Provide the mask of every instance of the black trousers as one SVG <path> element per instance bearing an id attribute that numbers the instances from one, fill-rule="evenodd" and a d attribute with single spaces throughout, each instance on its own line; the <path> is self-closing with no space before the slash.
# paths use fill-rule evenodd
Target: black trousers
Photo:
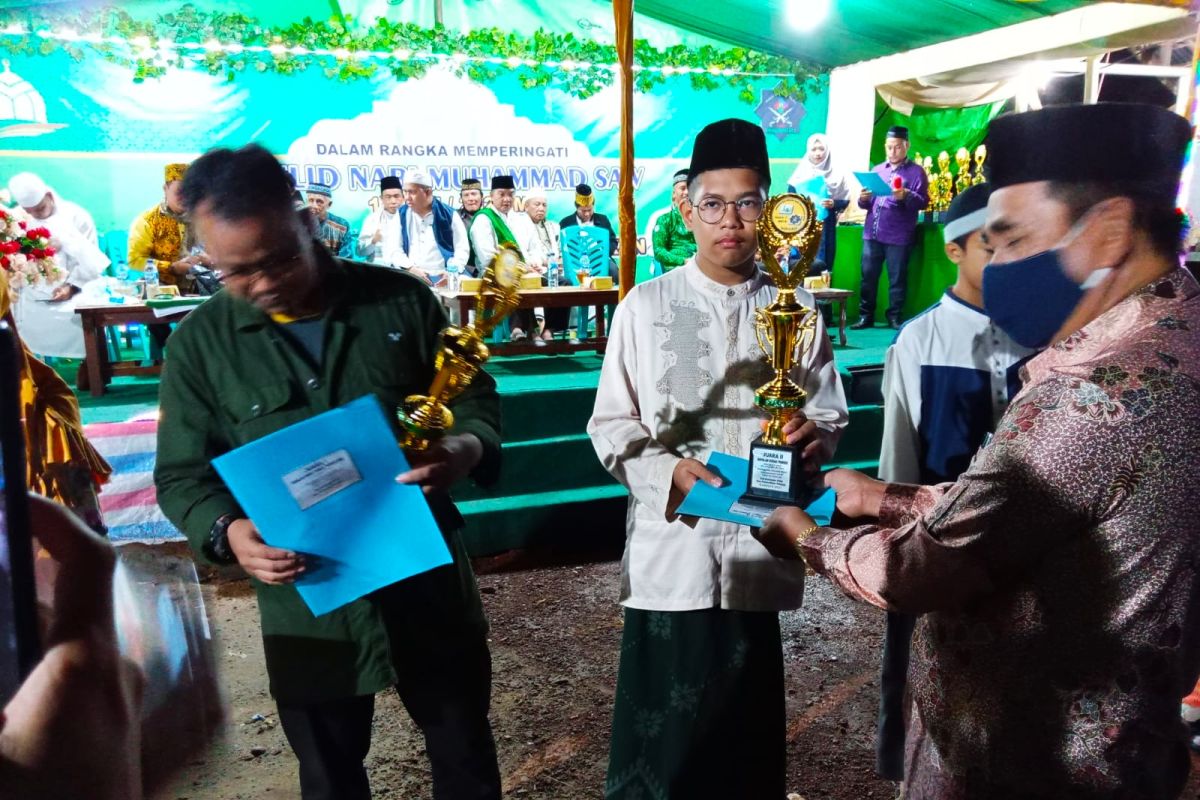
<path id="1" fill-rule="evenodd" d="M 876 770 L 880 777 L 894 781 L 904 780 L 905 730 L 905 701 L 911 642 L 917 616 L 887 612 L 882 660 L 879 712 L 876 747 Z"/>
<path id="2" fill-rule="evenodd" d="M 495 746 L 488 717 L 491 683 L 491 659 L 485 642 L 480 641 L 468 648 L 409 658 L 407 664 L 399 665 L 396 689 L 414 723 L 421 729 L 432 766 L 433 800 L 500 800 L 501 786 Z M 302 800 L 369 800 L 371 794 L 364 763 L 370 744 L 375 696 L 367 695 L 310 705 L 278 705 L 280 720 L 286 736 L 299 761 Z"/>
<path id="3" fill-rule="evenodd" d="M 890 245 L 868 239 L 864 241 L 862 259 L 862 282 L 860 292 L 860 316 L 869 320 L 874 321 L 879 278 L 885 261 L 889 280 L 889 304 L 887 315 L 889 322 L 896 323 L 900 322 L 906 295 L 907 269 L 912 250 L 912 245 Z"/>

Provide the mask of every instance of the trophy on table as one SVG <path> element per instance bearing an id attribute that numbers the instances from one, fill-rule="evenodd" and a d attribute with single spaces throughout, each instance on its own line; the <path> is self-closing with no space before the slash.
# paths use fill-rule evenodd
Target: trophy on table
<path id="1" fill-rule="evenodd" d="M 921 164 L 926 176 L 928 196 L 929 200 L 926 208 L 931 212 L 937 212 L 940 204 L 939 195 L 939 188 L 933 168 L 933 159 L 929 156 L 925 156 L 922 161 Z"/>
<path id="2" fill-rule="evenodd" d="M 957 179 L 955 184 L 956 194 L 960 194 L 968 189 L 972 184 L 972 178 L 970 170 L 971 164 L 971 157 L 970 153 L 966 147 L 960 147 L 956 154 L 956 161 L 958 169 Z"/>
<path id="3" fill-rule="evenodd" d="M 938 158 L 938 188 L 939 206 L 938 211 L 947 211 L 954 196 L 954 190 L 953 175 L 950 169 L 950 154 L 946 151 L 942 151 Z"/>
<path id="4" fill-rule="evenodd" d="M 812 493 L 803 470 L 801 447 L 788 445 L 783 427 L 805 403 L 808 394 L 789 375 L 813 344 L 817 327 L 817 310 L 801 305 L 796 298 L 796 287 L 801 284 L 819 249 L 823 225 L 817 218 L 814 203 L 805 196 L 787 193 L 769 199 L 757 224 L 757 239 L 760 257 L 778 292 L 774 302 L 755 311 L 755 328 L 759 344 L 774 373 L 772 380 L 756 389 L 754 403 L 770 415 L 765 432 L 751 442 L 747 490 L 740 501 L 750 504 L 806 506 Z M 800 258 L 789 270 L 779 263 L 775 254 L 782 247 L 799 248 Z"/>
<path id="5" fill-rule="evenodd" d="M 496 256 L 485 271 L 475 298 L 475 312 L 472 322 L 460 326 L 449 325 L 441 332 L 441 346 L 435 360 L 436 373 L 427 395 L 408 396 L 397 413 L 403 432 L 400 444 L 407 452 L 422 452 L 451 429 L 454 422 L 453 414 L 446 404 L 461 393 L 475 377 L 491 355 L 484 340 L 502 321 L 518 307 L 520 299 L 520 281 L 527 269 L 517 249 L 511 245 L 501 244 Z"/>
<path id="6" fill-rule="evenodd" d="M 984 183 L 986 179 L 984 172 L 984 165 L 987 155 L 987 150 L 986 145 L 980 144 L 976 149 L 974 153 L 975 167 L 975 173 L 972 179 L 972 185 L 976 185 Z"/>

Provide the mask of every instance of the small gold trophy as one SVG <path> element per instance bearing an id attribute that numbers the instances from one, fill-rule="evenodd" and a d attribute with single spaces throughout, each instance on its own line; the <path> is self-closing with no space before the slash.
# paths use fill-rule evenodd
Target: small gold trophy
<path id="1" fill-rule="evenodd" d="M 938 158 L 939 206 L 938 211 L 946 211 L 954 197 L 954 191 L 953 176 L 950 170 L 950 154 L 946 151 L 942 151 Z"/>
<path id="2" fill-rule="evenodd" d="M 451 325 L 441 332 L 441 347 L 436 357 L 436 374 L 428 394 L 407 396 L 398 414 L 403 433 L 400 444 L 408 452 L 421 452 L 447 433 L 454 423 L 453 414 L 446 404 L 464 390 L 474 378 L 491 355 L 483 340 L 518 306 L 520 279 L 527 269 L 515 247 L 502 244 L 496 256 L 485 272 L 481 285 L 476 294 L 474 320 L 460 327 Z"/>
<path id="3" fill-rule="evenodd" d="M 751 443 L 748 485 L 741 501 L 752 504 L 805 506 L 811 493 L 803 470 L 801 448 L 788 445 L 782 429 L 795 412 L 804 407 L 806 392 L 791 379 L 790 372 L 812 345 L 816 334 L 817 311 L 800 304 L 796 298 L 796 287 L 802 283 L 820 245 L 823 225 L 816 217 L 815 205 L 808 197 L 787 193 L 769 199 L 757 224 L 757 242 L 762 263 L 778 289 L 776 301 L 756 311 L 755 326 L 759 344 L 774 373 L 773 379 L 756 390 L 754 403 L 770 415 L 766 430 Z M 788 271 L 777 262 L 776 253 L 782 247 L 798 247 L 801 255 L 796 265 Z"/>
<path id="4" fill-rule="evenodd" d="M 980 144 L 976 149 L 974 153 L 975 167 L 975 173 L 972 179 L 972 185 L 978 185 L 984 183 L 986 180 L 984 173 L 984 165 L 987 155 L 987 149 L 985 144 Z"/>
<path id="5" fill-rule="evenodd" d="M 956 194 L 960 194 L 972 185 L 972 178 L 970 173 L 971 161 L 970 153 L 966 147 L 960 147 L 956 154 L 956 161 L 958 169 L 957 177 L 955 185 L 956 190 Z"/>
<path id="6" fill-rule="evenodd" d="M 937 211 L 939 205 L 938 194 L 938 186 L 933 169 L 933 159 L 929 156 L 925 156 L 921 164 L 926 176 L 926 182 L 929 200 L 926 209 L 931 212 Z"/>

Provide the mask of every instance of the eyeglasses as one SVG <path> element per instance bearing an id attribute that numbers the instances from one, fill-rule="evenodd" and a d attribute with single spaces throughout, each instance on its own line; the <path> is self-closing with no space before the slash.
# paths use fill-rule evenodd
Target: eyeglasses
<path id="1" fill-rule="evenodd" d="M 716 224 L 722 221 L 727 206 L 733 205 L 739 218 L 745 222 L 754 222 L 762 215 L 764 204 L 762 198 L 748 197 L 733 201 L 724 201 L 714 197 L 704 197 L 695 205 L 698 215 L 703 222 L 710 224 Z"/>
<path id="2" fill-rule="evenodd" d="M 301 250 L 290 255 L 270 256 L 255 263 L 239 265 L 233 270 L 224 269 L 218 264 L 212 265 L 220 272 L 222 280 L 229 279 L 248 279 L 253 283 L 260 277 L 267 273 L 278 274 L 289 272 L 297 262 L 301 260 L 305 254 Z"/>

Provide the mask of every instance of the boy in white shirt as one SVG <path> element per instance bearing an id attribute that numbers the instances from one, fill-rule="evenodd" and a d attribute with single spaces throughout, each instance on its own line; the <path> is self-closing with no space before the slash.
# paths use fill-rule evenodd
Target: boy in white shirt
<path id="1" fill-rule="evenodd" d="M 777 291 L 756 263 L 756 220 L 761 216 L 770 180 L 765 138 L 759 126 L 733 118 L 706 127 L 696 138 L 684 214 L 699 249 L 686 264 L 657 279 L 635 286 L 617 308 L 588 432 L 605 467 L 631 492 L 620 598 L 625 619 L 606 792 L 606 798 L 783 797 L 785 774 L 785 701 L 778 611 L 800 607 L 804 576 L 803 564 L 773 559 L 743 525 L 676 516 L 675 509 L 697 480 L 720 482 L 704 465 L 713 450 L 747 457 L 750 443 L 761 431 L 762 415 L 753 407 L 753 390 L 771 377 L 754 333 L 754 311 L 772 302 Z M 790 442 L 802 445 L 807 469 L 815 470 L 831 457 L 847 418 L 847 408 L 827 335 L 818 317 L 815 344 L 792 374 L 808 393 L 808 406 L 785 429 Z M 813 308 L 812 296 L 797 289 L 798 301 Z"/>

